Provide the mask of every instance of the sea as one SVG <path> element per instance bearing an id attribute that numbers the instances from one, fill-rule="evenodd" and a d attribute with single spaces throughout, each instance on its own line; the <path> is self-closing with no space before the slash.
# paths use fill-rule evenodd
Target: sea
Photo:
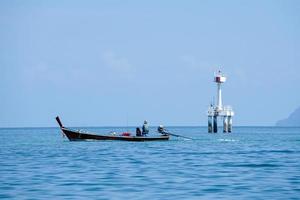
<path id="1" fill-rule="evenodd" d="M 233 133 L 225 133 L 209 134 L 206 127 L 168 127 L 169 132 L 193 138 L 171 137 L 170 141 L 136 142 L 114 141 L 83 141 L 71 142 L 64 137 L 58 128 L 0 128 L 0 199 L 6 199 L 152 199 L 171 200 L 192 199 L 300 199 L 300 128 L 266 127 L 234 127 Z M 110 134 L 111 131 L 121 132 L 134 131 L 134 127 L 80 127 L 74 129 L 83 129 L 92 132 Z M 151 127 L 151 134 L 156 135 L 155 127 Z"/>

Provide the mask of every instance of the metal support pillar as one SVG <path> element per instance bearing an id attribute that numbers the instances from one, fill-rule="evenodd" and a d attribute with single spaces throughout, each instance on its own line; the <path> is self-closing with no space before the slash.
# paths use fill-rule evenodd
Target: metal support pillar
<path id="1" fill-rule="evenodd" d="M 232 116 L 228 116 L 228 132 L 231 133 L 232 131 Z"/>
<path id="2" fill-rule="evenodd" d="M 218 116 L 213 116 L 213 132 L 216 133 L 218 132 L 217 117 Z"/>
<path id="3" fill-rule="evenodd" d="M 213 129 L 212 119 L 213 117 L 212 116 L 208 116 L 208 133 L 212 133 Z"/>
<path id="4" fill-rule="evenodd" d="M 223 131 L 225 134 L 228 130 L 228 118 L 229 117 L 225 116 L 223 118 Z"/>

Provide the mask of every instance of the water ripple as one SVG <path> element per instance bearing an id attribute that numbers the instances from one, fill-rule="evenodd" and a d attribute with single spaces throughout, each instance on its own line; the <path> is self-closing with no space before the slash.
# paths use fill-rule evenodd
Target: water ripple
<path id="1" fill-rule="evenodd" d="M 300 142 L 300 129 L 285 129 L 250 127 L 239 128 L 232 134 L 206 134 L 206 128 L 188 127 L 175 127 L 170 130 L 176 134 L 183 134 L 195 140 L 182 140 L 177 138 L 167 142 L 144 142 L 140 143 L 111 141 L 95 142 L 69 142 L 62 138 L 58 129 L 0 129 L 0 198 L 19 199 L 29 198 L 42 199 L 175 199 L 275 199 L 297 199 L 300 195 Z M 96 132 L 108 132 L 107 128 L 94 128 Z"/>

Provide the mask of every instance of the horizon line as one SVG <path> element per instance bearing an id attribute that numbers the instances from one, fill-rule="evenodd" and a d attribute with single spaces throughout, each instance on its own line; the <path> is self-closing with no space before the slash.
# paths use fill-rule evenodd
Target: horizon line
<path id="1" fill-rule="evenodd" d="M 65 128 L 71 128 L 135 128 L 140 126 L 128 125 L 130 126 L 69 126 Z M 0 127 L 0 129 L 30 129 L 47 128 L 61 128 L 58 126 L 29 126 L 27 127 L 17 126 L 15 127 Z M 233 127 L 269 127 L 286 128 L 300 128 L 300 126 L 285 126 L 267 125 L 238 125 Z M 208 127 L 205 125 L 198 125 L 200 126 L 194 125 L 173 125 L 167 126 L 169 125 L 163 125 L 166 127 L 197 127 L 201 128 Z M 158 126 L 149 126 L 150 128 L 154 128 Z M 222 126 L 217 126 L 220 128 L 222 128 Z"/>

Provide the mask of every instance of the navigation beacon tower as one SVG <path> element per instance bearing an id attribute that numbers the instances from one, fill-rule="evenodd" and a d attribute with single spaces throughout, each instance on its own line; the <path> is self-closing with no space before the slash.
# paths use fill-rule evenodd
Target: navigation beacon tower
<path id="1" fill-rule="evenodd" d="M 216 133 L 218 132 L 218 128 L 217 121 L 218 123 L 217 117 L 219 117 L 223 118 L 223 131 L 224 133 L 233 131 L 232 130 L 232 117 L 235 115 L 231 106 L 223 106 L 222 103 L 222 97 L 221 84 L 225 82 L 226 82 L 226 76 L 219 70 L 214 76 L 214 80 L 217 84 L 217 105 L 211 104 L 208 110 L 208 132 L 211 133 L 213 132 Z"/>

